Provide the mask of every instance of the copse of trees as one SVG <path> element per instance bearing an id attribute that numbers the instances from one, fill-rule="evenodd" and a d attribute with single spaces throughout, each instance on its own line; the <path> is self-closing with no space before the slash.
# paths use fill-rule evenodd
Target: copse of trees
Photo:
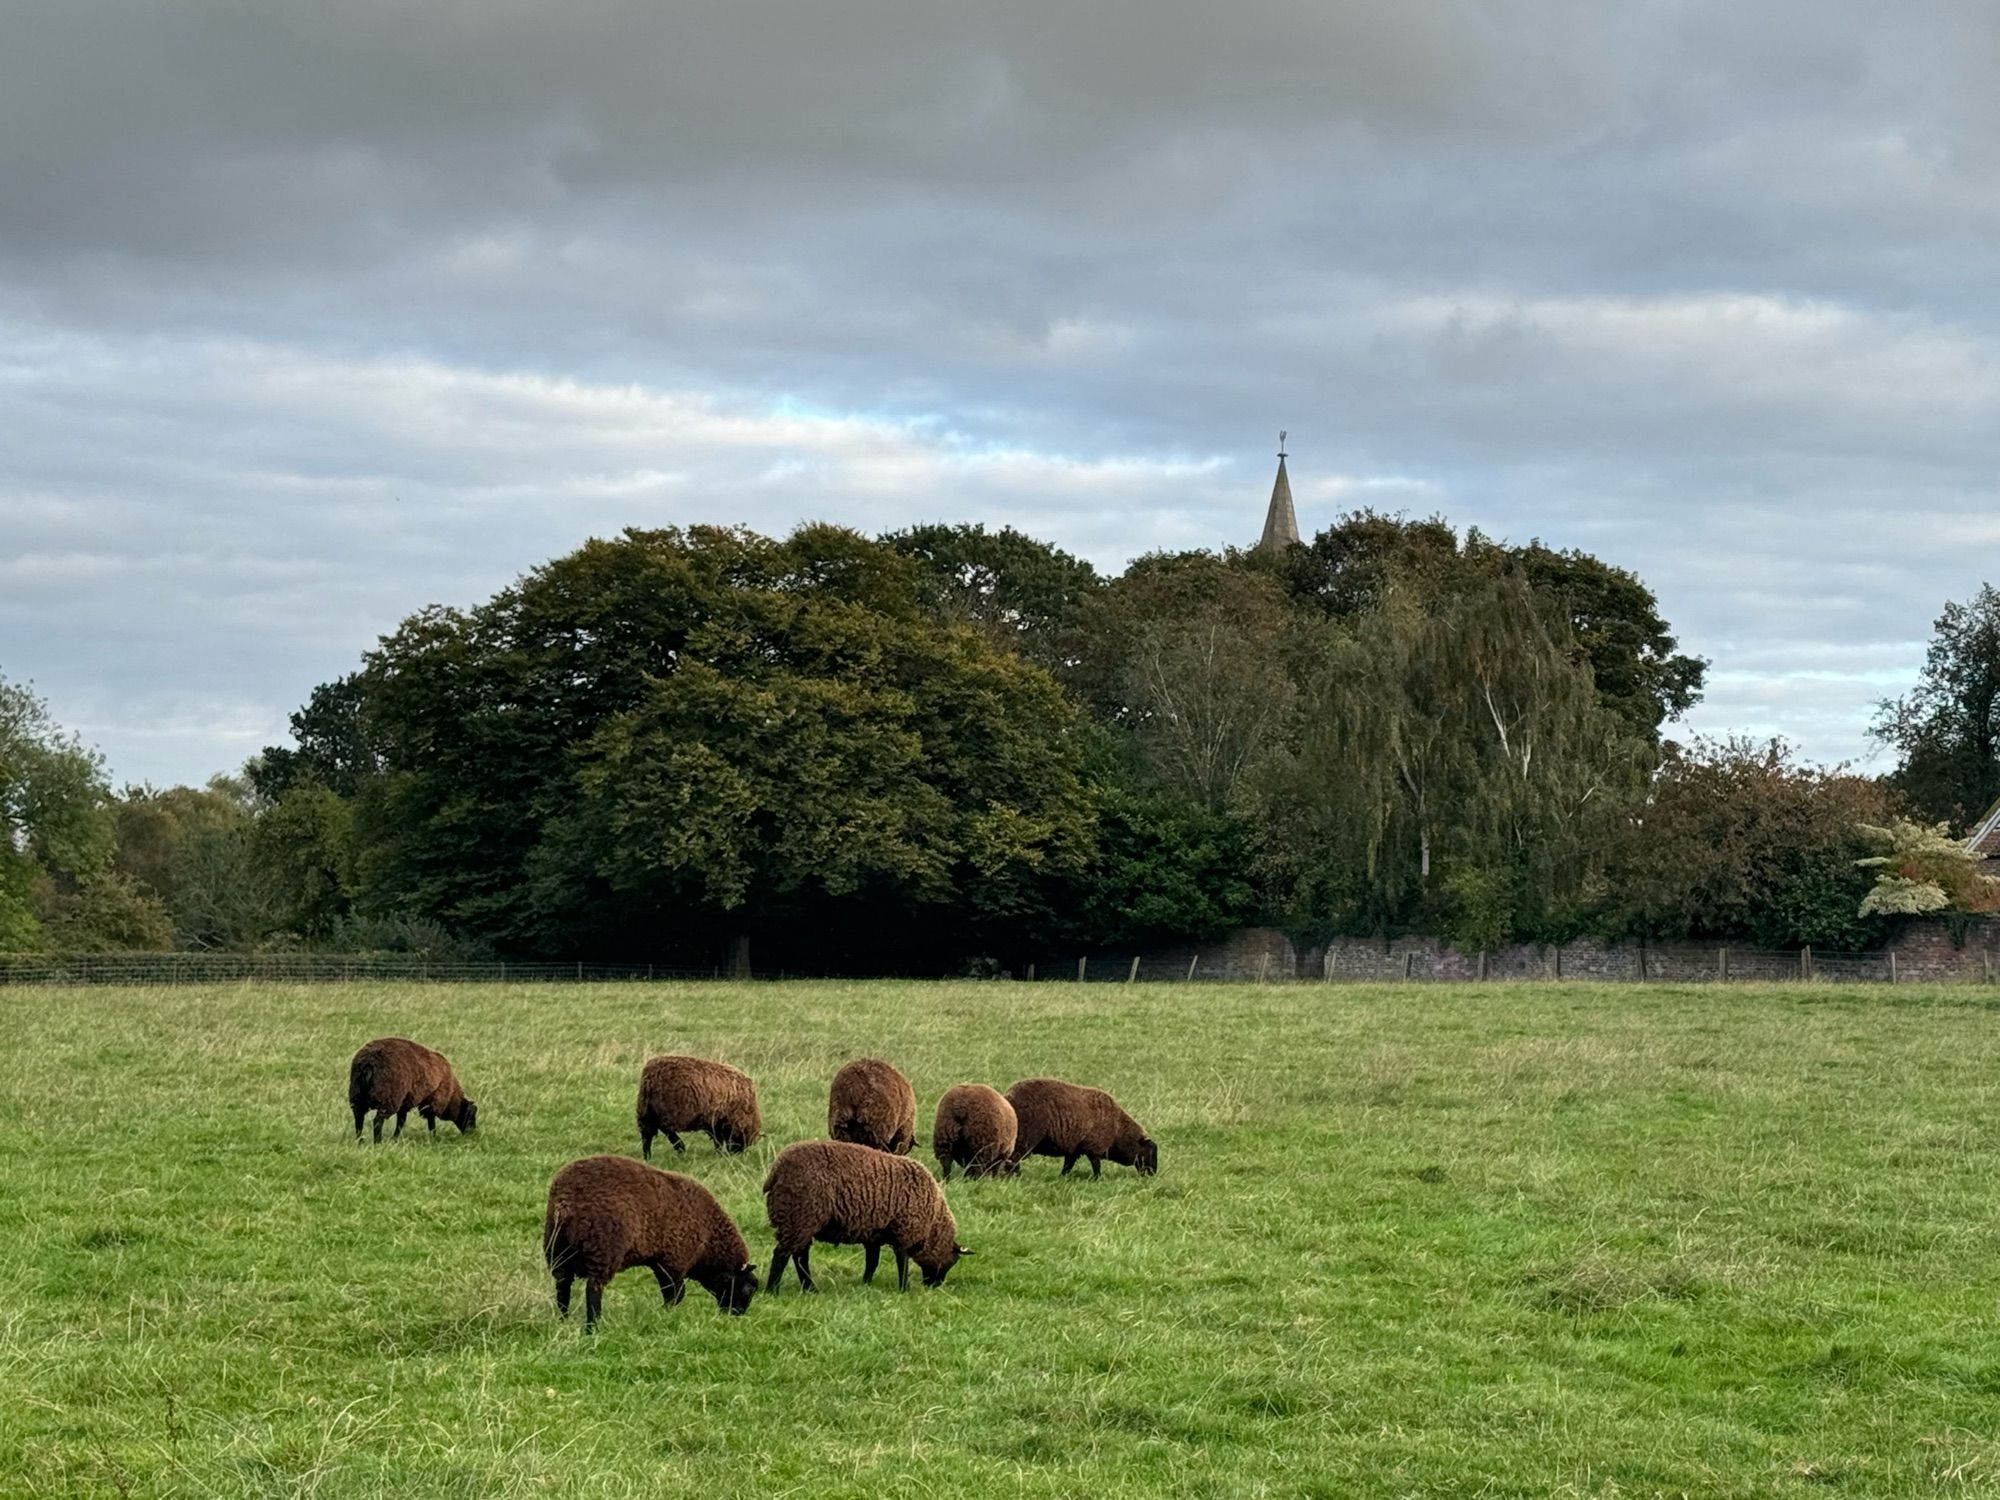
<path id="1" fill-rule="evenodd" d="M 1683 652 L 1642 581 L 1598 558 L 1362 511 L 1285 552 L 1151 554 L 1114 576 L 1015 530 L 927 524 L 875 539 L 817 524 L 779 540 L 725 527 L 631 531 L 552 560 L 476 607 L 419 610 L 293 714 L 291 740 L 203 788 L 108 790 L 102 766 L 24 690 L 0 685 L 0 946 L 245 948 L 302 945 L 858 972 L 945 972 L 980 954 L 1018 965 L 1038 953 L 1197 940 L 1263 921 L 1303 938 L 1428 932 L 1474 947 L 1581 936 L 1857 948 L 1882 940 L 1909 912 L 1990 910 L 1996 887 L 1939 850 L 2000 792 L 2000 602 L 1991 589 L 1945 611 L 1921 682 L 1876 721 L 1899 764 L 1884 778 L 1804 764 L 1781 742 L 1674 739 L 1671 726 L 1698 699 L 1707 664 Z"/>

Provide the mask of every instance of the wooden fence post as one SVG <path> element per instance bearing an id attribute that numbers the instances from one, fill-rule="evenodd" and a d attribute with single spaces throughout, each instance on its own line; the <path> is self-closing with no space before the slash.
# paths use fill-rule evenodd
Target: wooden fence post
<path id="1" fill-rule="evenodd" d="M 1190 982 L 1195 979 L 1200 956 L 1197 952 L 1191 959 L 1188 969 L 1187 978 Z"/>
<path id="2" fill-rule="evenodd" d="M 1890 949 L 1888 954 L 1889 964 L 1889 981 L 1893 986 L 1898 980 L 1898 972 L 1897 955 L 1894 949 Z"/>
<path id="3" fill-rule="evenodd" d="M 1082 983 L 1085 979 L 1087 970 L 1087 956 L 1080 956 L 1078 960 L 1077 969 L 1077 981 Z"/>
<path id="4" fill-rule="evenodd" d="M 1562 962 L 1563 945 L 1559 943 L 1554 946 L 1554 978 L 1559 980 L 1563 977 Z"/>
<path id="5" fill-rule="evenodd" d="M 1488 977 L 1488 960 L 1487 951 L 1483 948 L 1478 952 L 1477 969 L 1477 977 L 1479 981 L 1485 981 Z"/>
<path id="6" fill-rule="evenodd" d="M 1725 946 L 1719 949 L 1718 960 L 1718 975 L 1720 981 L 1726 983 L 1729 979 L 1729 949 Z"/>
<path id="7" fill-rule="evenodd" d="M 1810 945 L 1803 945 L 1800 952 L 1800 977 L 1802 981 L 1809 980 L 1812 974 Z"/>
<path id="8" fill-rule="evenodd" d="M 1406 982 L 1413 978 L 1414 956 L 1414 950 L 1406 950 L 1403 965 L 1403 977 Z"/>
<path id="9" fill-rule="evenodd" d="M 1036 976 L 1036 966 L 1032 961 L 1027 965 L 1026 978 L 1027 982 L 1031 983 L 1035 982 Z"/>
<path id="10" fill-rule="evenodd" d="M 1140 964 L 1140 957 L 1135 955 L 1132 959 L 1128 975 L 1128 984 L 1136 981 Z"/>
<path id="11" fill-rule="evenodd" d="M 1270 959 L 1270 953 L 1266 952 L 1261 956 L 1258 980 L 1259 985 L 1267 982 Z"/>

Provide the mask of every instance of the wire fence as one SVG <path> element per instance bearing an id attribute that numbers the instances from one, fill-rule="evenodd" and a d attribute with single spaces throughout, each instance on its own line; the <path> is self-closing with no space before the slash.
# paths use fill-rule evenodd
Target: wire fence
<path id="1" fill-rule="evenodd" d="M 627 982 L 707 980 L 725 978 L 725 970 L 638 964 L 580 962 L 444 961 L 409 955 L 349 955 L 318 953 L 170 953 L 156 954 L 0 955 L 0 985 L 119 985 L 148 986 L 245 982 L 296 984 L 383 981 L 434 983 L 486 983 Z"/>
<path id="2" fill-rule="evenodd" d="M 2000 965 L 1991 946 L 1911 959 L 1892 950 L 1866 952 L 1590 945 L 1477 953 L 1427 947 L 1355 943 L 1296 955 L 1282 951 L 1202 953 L 1195 950 L 1129 955 L 1099 953 L 1032 963 L 1015 972 L 988 963 L 977 966 L 981 977 L 1096 983 L 1444 983 L 1565 980 L 1696 983 L 1997 982 Z M 235 983 L 304 984 L 377 981 L 409 983 L 622 983 L 718 981 L 734 977 L 725 968 L 589 962 L 448 961 L 413 955 L 353 955 L 322 953 L 197 953 L 0 955 L 0 987 L 48 985 L 166 986 Z M 761 981 L 825 977 L 776 969 L 748 976 Z M 935 975 L 874 975 L 878 978 L 939 978 Z"/>

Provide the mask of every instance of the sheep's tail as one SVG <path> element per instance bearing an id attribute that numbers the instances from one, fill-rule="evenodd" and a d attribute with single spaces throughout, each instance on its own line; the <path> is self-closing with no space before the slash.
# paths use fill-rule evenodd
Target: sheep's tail
<path id="1" fill-rule="evenodd" d="M 773 1189 L 776 1178 L 776 1161 L 774 1160 L 763 1181 L 761 1190 L 763 1195 L 768 1198 Z"/>
<path id="2" fill-rule="evenodd" d="M 350 1107 L 359 1108 L 372 1102 L 373 1086 L 381 1059 L 371 1054 L 356 1058 L 351 1066 L 349 1092 Z"/>
<path id="3" fill-rule="evenodd" d="M 564 1249 L 563 1238 L 559 1233 L 560 1227 L 559 1218 L 555 1207 L 551 1205 L 545 1215 L 543 1238 L 543 1245 L 545 1262 L 552 1270 L 556 1267 L 559 1257 Z"/>

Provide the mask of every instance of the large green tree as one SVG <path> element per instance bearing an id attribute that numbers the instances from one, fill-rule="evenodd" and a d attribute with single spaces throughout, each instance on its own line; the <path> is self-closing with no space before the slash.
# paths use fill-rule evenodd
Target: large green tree
<path id="1" fill-rule="evenodd" d="M 549 563 L 474 611 L 426 610 L 381 644 L 363 672 L 364 720 L 384 766 L 357 797 L 355 869 L 363 906 L 402 908 L 521 950 L 713 952 L 726 932 L 739 959 L 751 934 L 785 954 L 822 954 L 871 932 L 882 945 L 1000 943 L 1047 914 L 1051 891 L 1089 855 L 1091 822 L 1073 713 L 1046 673 L 931 613 L 912 559 L 838 527 L 806 526 L 782 541 L 717 527 L 630 532 Z"/>
<path id="2" fill-rule="evenodd" d="M 1606 832 L 1640 786 L 1650 755 L 1643 735 L 1601 701 L 1564 619 L 1515 572 L 1479 590 L 1439 600 L 1393 586 L 1377 606 L 1326 634 L 1306 695 L 1296 747 L 1265 779 L 1259 825 L 1273 900 L 1302 931 L 1390 932 L 1424 925 L 1471 946 L 1488 946 L 1513 936 L 1561 938 L 1581 929 L 1600 901 Z"/>
<path id="3" fill-rule="evenodd" d="M 1681 653 L 1651 591 L 1634 574 L 1579 551 L 1550 549 L 1536 542 L 1514 547 L 1470 530 L 1462 539 L 1441 516 L 1415 520 L 1364 510 L 1345 515 L 1306 546 L 1290 549 L 1278 567 L 1284 586 L 1297 603 L 1336 620 L 1351 620 L 1380 610 L 1391 591 L 1436 602 L 1478 593 L 1505 576 L 1519 576 L 1544 605 L 1565 619 L 1569 644 L 1590 665 L 1599 699 L 1644 735 L 1656 739 L 1662 724 L 1679 717 L 1698 700 L 1707 667 L 1703 660 Z"/>
<path id="4" fill-rule="evenodd" d="M 1873 734 L 1900 757 L 1892 782 L 1926 819 L 1948 822 L 1961 833 L 2000 797 L 2000 592 L 1985 584 L 1967 604 L 1948 603 L 1938 619 L 1918 684 L 1909 695 L 1880 703 Z"/>

